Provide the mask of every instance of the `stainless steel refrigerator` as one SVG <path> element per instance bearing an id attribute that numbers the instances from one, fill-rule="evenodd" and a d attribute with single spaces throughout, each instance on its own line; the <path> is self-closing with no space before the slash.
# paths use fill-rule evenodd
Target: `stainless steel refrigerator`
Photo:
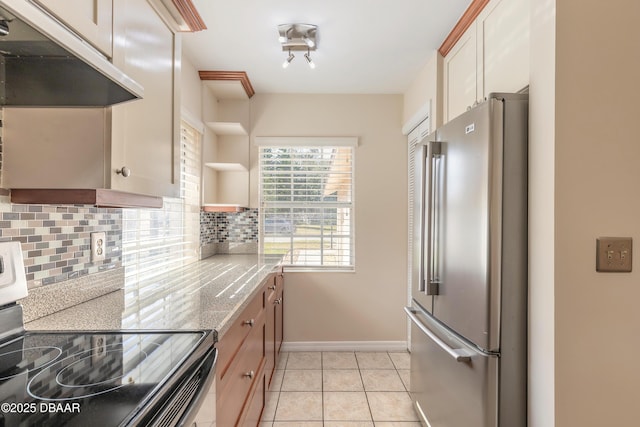
<path id="1" fill-rule="evenodd" d="M 411 367 L 410 390 L 416 409 L 424 425 L 432 427 L 526 427 L 527 363 L 527 138 L 528 96 L 519 94 L 491 94 L 488 99 L 430 134 L 416 147 L 412 293 L 412 304 L 404 309 L 411 320 Z"/>

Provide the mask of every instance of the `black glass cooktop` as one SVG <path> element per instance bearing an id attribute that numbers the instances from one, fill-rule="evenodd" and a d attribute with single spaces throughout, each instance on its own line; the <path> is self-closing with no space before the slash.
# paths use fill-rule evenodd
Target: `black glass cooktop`
<path id="1" fill-rule="evenodd" d="M 165 386 L 169 379 L 203 341 L 207 332 L 184 332 L 102 333 L 30 333 L 0 346 L 0 427 L 31 426 L 113 426 L 124 425 L 154 396 Z"/>

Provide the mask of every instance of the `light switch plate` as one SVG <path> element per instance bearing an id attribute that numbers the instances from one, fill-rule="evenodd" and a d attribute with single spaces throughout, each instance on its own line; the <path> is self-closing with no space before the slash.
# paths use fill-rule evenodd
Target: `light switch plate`
<path id="1" fill-rule="evenodd" d="M 632 238 L 626 237 L 599 237 L 596 243 L 596 271 L 601 272 L 632 272 Z"/>

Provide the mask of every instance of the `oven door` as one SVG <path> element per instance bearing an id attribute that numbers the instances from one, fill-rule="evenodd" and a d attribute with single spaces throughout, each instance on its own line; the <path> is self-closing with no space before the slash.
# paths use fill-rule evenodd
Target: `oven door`
<path id="1" fill-rule="evenodd" d="M 163 404 L 161 409 L 149 425 L 161 427 L 167 426 L 204 427 L 216 427 L 216 400 L 215 369 L 217 358 L 217 352 L 216 348 L 211 348 L 206 355 L 190 374 L 185 376 Z"/>

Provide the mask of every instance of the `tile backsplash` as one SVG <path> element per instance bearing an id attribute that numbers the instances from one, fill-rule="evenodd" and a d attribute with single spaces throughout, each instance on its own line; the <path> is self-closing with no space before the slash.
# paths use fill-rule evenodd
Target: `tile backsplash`
<path id="1" fill-rule="evenodd" d="M 122 266 L 122 210 L 118 209 L 71 205 L 67 206 L 11 204 L 7 195 L 0 198 L 0 241 L 21 241 L 28 284 L 30 288 L 62 281 Z M 105 231 L 107 239 L 106 259 L 93 263 L 90 258 L 90 233 L 95 231 Z"/>
<path id="2" fill-rule="evenodd" d="M 200 236 L 201 258 L 217 253 L 258 253 L 258 228 L 259 218 L 258 209 L 248 209 L 242 212 L 200 212 Z"/>
<path id="3" fill-rule="evenodd" d="M 80 205 L 27 205 L 10 203 L 8 196 L 0 196 L 0 241 L 21 241 L 29 289 L 124 266 L 129 271 L 142 272 L 147 264 L 166 271 L 197 260 L 197 236 L 185 236 L 182 223 L 191 216 L 197 222 L 198 216 L 184 214 L 182 201 L 178 199 L 165 199 L 163 209 L 136 209 L 102 208 Z M 199 244 L 203 251 L 208 247 L 215 253 L 257 253 L 258 237 L 258 209 L 251 209 L 238 213 L 221 213 L 199 212 Z M 107 251 L 105 260 L 95 262 L 90 260 L 90 232 L 105 231 L 107 238 Z"/>

